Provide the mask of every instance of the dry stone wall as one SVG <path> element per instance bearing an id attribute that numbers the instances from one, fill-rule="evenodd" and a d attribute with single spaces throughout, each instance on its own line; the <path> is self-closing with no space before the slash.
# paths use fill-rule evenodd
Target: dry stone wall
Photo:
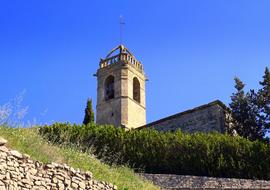
<path id="1" fill-rule="evenodd" d="M 7 140 L 0 138 L 0 190 L 66 190 L 70 190 L 75 189 L 84 190 L 82 189 L 91 190 L 117 190 L 117 187 L 111 184 L 105 182 L 99 181 L 94 180 L 91 172 L 85 172 L 75 169 L 64 164 L 63 165 L 55 163 L 48 164 L 44 164 L 40 162 L 32 160 L 29 155 L 22 154 L 17 151 L 8 149 L 5 145 Z"/>
<path id="2" fill-rule="evenodd" d="M 241 179 L 227 178 L 215 178 L 211 177 L 191 176 L 174 175 L 166 174 L 140 174 L 148 180 L 152 181 L 154 184 L 160 186 L 162 189 L 167 190 L 196 190 L 200 189 L 217 190 L 223 189 L 246 190 L 269 190 L 270 188 L 270 181 L 258 180 Z"/>

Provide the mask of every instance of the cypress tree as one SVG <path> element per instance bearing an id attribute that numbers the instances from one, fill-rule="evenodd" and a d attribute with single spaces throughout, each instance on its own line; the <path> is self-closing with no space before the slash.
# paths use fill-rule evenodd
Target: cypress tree
<path id="1" fill-rule="evenodd" d="M 247 101 L 246 101 L 244 89 L 245 85 L 239 78 L 235 77 L 234 79 L 235 83 L 235 86 L 234 86 L 237 91 L 237 92 L 232 94 L 231 98 L 231 102 L 229 105 L 232 111 L 232 115 L 234 120 L 234 125 L 233 127 L 241 137 L 242 135 L 243 137 L 244 133 L 243 124 L 246 119 L 245 116 L 247 115 L 243 114 L 246 112 L 247 108 Z"/>
<path id="2" fill-rule="evenodd" d="M 237 91 L 237 92 L 232 94 L 231 99 L 231 103 L 229 104 L 232 111 L 232 115 L 234 119 L 234 124 L 233 129 L 236 130 L 239 135 L 248 139 L 253 140 L 259 139 L 262 140 L 264 136 L 264 131 L 262 130 L 260 122 L 258 122 L 259 110 L 258 106 L 257 105 L 257 94 L 254 90 L 250 90 L 247 94 L 244 91 L 245 84 L 237 77 L 233 80 L 235 80 L 235 87 Z"/>
<path id="3" fill-rule="evenodd" d="M 88 99 L 87 101 L 87 105 L 85 109 L 85 114 L 84 118 L 83 123 L 84 124 L 86 125 L 90 123 L 94 123 L 94 113 L 92 105 L 92 99 Z"/>
<path id="4" fill-rule="evenodd" d="M 263 81 L 260 82 L 261 88 L 258 92 L 258 104 L 260 111 L 260 113 L 259 120 L 262 126 L 265 131 L 269 131 L 270 127 L 270 72 L 268 67 L 266 67 L 265 70 L 263 78 Z"/>

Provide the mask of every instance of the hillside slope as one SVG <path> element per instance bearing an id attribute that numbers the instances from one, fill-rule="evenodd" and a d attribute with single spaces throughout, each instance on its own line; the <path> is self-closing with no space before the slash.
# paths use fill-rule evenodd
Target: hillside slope
<path id="1" fill-rule="evenodd" d="M 118 189 L 125 190 L 135 190 L 139 189 L 150 190 L 155 190 L 159 189 L 159 188 L 144 180 L 138 176 L 134 174 L 132 170 L 126 167 L 111 167 L 101 162 L 92 156 L 90 156 L 86 153 L 82 153 L 74 148 L 66 147 L 60 147 L 52 145 L 46 142 L 38 133 L 37 128 L 26 129 L 18 128 L 15 129 L 2 126 L 0 128 L 0 136 L 8 140 L 8 146 L 13 149 L 15 149 L 23 153 L 30 155 L 32 159 L 34 159 L 46 163 L 52 162 L 65 163 L 75 168 L 79 168 L 85 171 L 87 170 L 92 172 L 95 179 L 104 181 L 112 183 L 116 185 Z"/>

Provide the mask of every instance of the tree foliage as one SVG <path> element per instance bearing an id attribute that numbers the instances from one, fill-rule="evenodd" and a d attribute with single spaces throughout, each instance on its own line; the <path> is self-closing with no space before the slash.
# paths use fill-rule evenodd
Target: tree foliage
<path id="1" fill-rule="evenodd" d="M 85 114 L 83 122 L 83 124 L 88 125 L 86 124 L 94 123 L 94 113 L 92 105 L 92 99 L 88 99 L 87 101 L 87 105 L 85 109 Z"/>
<path id="2" fill-rule="evenodd" d="M 270 128 L 270 77 L 269 68 L 265 68 L 265 73 L 263 77 L 263 81 L 260 82 L 261 88 L 256 92 L 254 89 L 250 90 L 246 93 L 244 90 L 245 85 L 239 78 L 235 77 L 235 86 L 236 92 L 232 94 L 231 99 L 230 107 L 232 111 L 232 115 L 234 119 L 234 123 L 233 127 L 237 132 L 241 136 L 247 138 L 251 140 L 265 140 L 265 136 L 267 132 Z"/>
<path id="3" fill-rule="evenodd" d="M 259 82 L 262 87 L 258 92 L 258 106 L 260 110 L 260 117 L 259 117 L 261 125 L 263 126 L 263 130 L 268 130 L 269 132 L 270 126 L 270 73 L 268 68 L 266 68 L 265 71 L 263 78 L 263 81 Z"/>

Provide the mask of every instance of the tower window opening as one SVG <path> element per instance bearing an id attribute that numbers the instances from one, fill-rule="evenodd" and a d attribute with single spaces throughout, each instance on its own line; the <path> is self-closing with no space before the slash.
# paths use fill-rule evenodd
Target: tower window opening
<path id="1" fill-rule="evenodd" d="M 138 79 L 139 78 L 134 77 L 133 80 L 133 99 L 139 103 L 140 103 L 140 83 Z"/>
<path id="2" fill-rule="evenodd" d="M 115 94 L 114 96 L 114 76 L 111 76 L 110 74 L 110 76 L 106 78 L 105 83 L 105 100 L 109 100 L 114 98 Z"/>

